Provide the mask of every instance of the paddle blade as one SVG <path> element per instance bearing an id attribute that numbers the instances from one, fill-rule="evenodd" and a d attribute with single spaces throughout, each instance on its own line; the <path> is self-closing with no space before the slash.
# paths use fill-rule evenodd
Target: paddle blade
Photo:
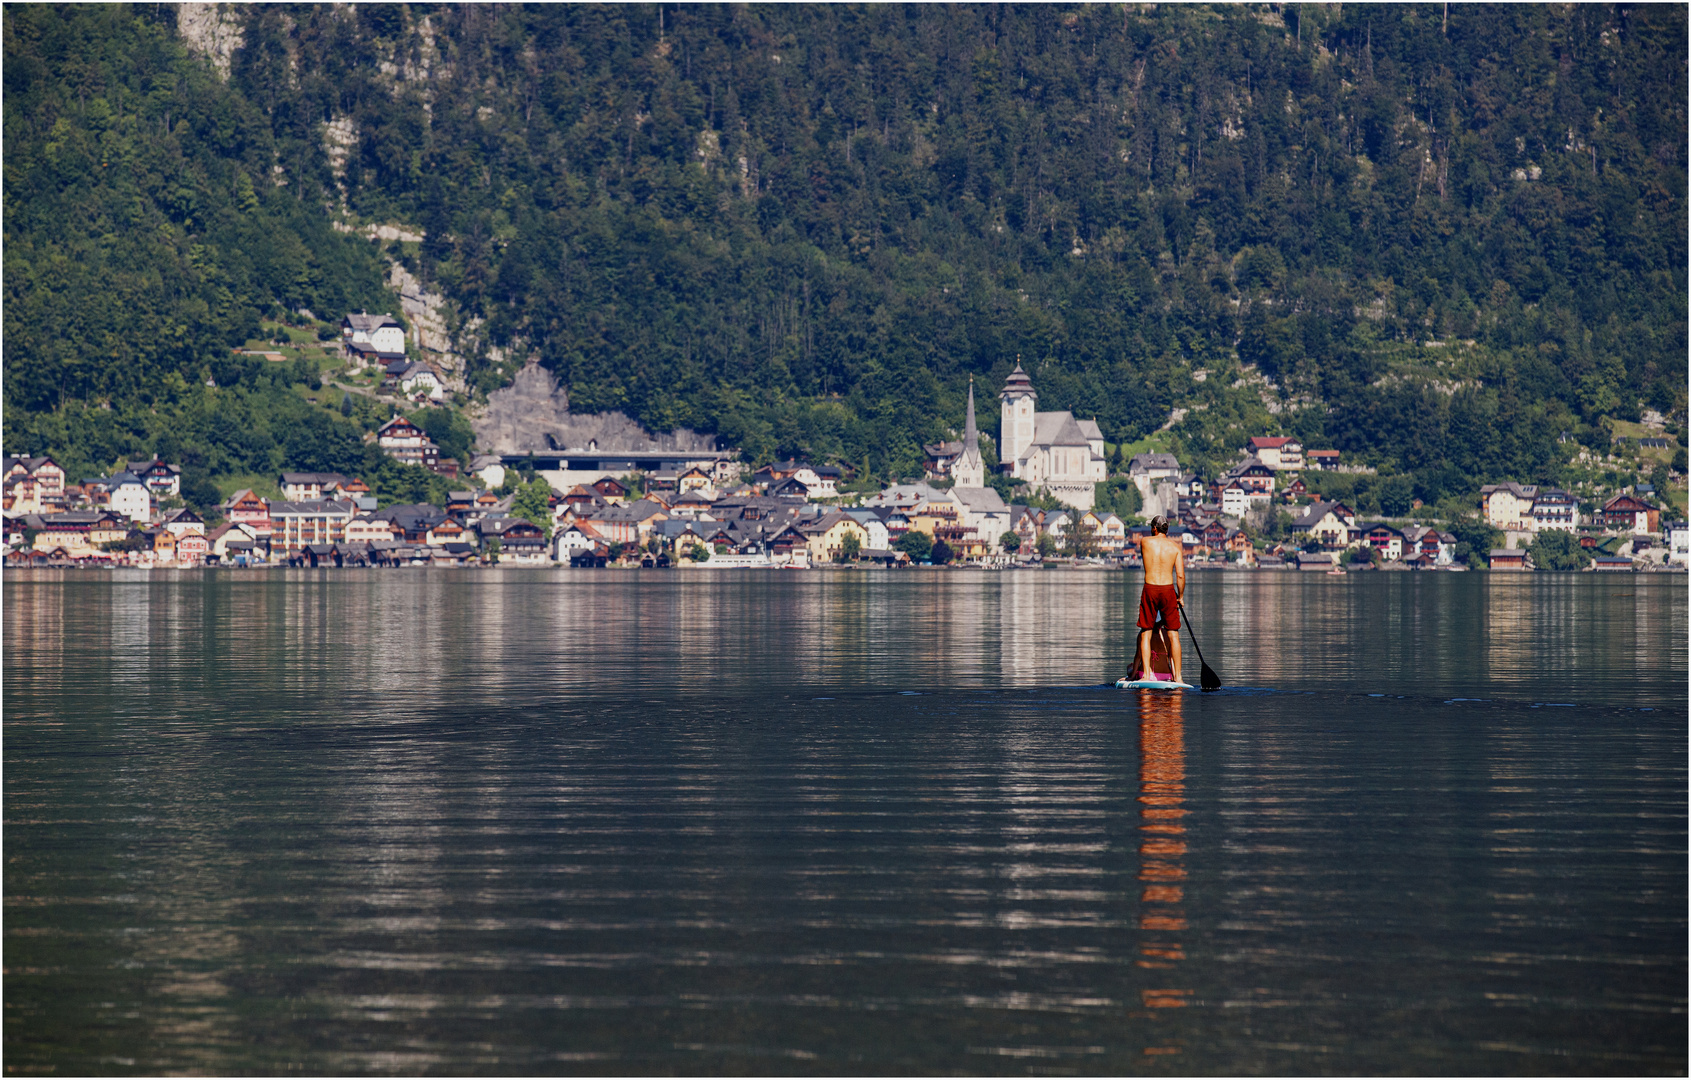
<path id="1" fill-rule="evenodd" d="M 1200 687 L 1205 691 L 1213 691 L 1221 688 L 1222 683 L 1218 675 L 1208 664 L 1201 661 Z"/>

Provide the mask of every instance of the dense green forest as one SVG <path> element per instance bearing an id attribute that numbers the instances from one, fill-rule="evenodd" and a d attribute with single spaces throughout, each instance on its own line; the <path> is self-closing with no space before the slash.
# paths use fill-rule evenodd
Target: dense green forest
<path id="1" fill-rule="evenodd" d="M 484 394 L 510 375 L 493 357 L 539 353 L 582 411 L 620 407 L 654 429 L 709 429 L 756 461 L 795 452 L 843 461 L 883 478 L 916 470 L 922 442 L 959 428 L 968 376 L 994 387 L 1020 354 L 1048 407 L 1096 417 L 1112 443 L 1156 438 L 1201 468 L 1229 459 L 1247 434 L 1283 432 L 1349 452 L 1429 502 L 1497 479 L 1566 480 L 1571 440 L 1605 451 L 1615 425 L 1654 408 L 1683 425 L 1687 385 L 1686 10 L 1678 5 L 833 6 L 281 5 L 232 9 L 240 40 L 224 72 L 184 47 L 174 7 L 7 7 L 5 14 L 5 444 L 94 466 L 151 448 L 192 454 L 210 476 L 351 458 L 368 423 L 311 405 L 285 377 L 229 355 L 263 321 L 305 308 L 331 320 L 351 306 L 398 310 L 383 288 L 383 249 L 331 228 L 332 219 L 420 225 L 427 239 L 386 250 L 453 299 L 472 386 Z M 350 124 L 351 146 L 338 164 L 324 140 L 327 124 Z"/>

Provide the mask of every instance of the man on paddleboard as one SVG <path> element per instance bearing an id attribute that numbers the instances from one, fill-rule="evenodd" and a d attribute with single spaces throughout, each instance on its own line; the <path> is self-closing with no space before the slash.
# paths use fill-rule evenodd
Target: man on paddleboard
<path id="1" fill-rule="evenodd" d="M 1166 518 L 1158 516 L 1151 519 L 1152 533 L 1138 537 L 1144 576 L 1137 625 L 1141 631 L 1138 641 L 1139 669 L 1147 679 L 1151 670 L 1151 629 L 1160 622 L 1171 632 L 1167 636 L 1171 670 L 1176 681 L 1180 680 L 1182 656 L 1180 637 L 1179 602 L 1185 588 L 1186 578 L 1182 543 L 1167 536 L 1169 524 Z"/>

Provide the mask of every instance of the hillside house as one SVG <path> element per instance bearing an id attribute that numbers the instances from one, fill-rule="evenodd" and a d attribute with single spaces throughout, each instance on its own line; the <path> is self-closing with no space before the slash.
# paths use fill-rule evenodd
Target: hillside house
<path id="1" fill-rule="evenodd" d="M 385 366 L 405 356 L 405 331 L 401 323 L 390 314 L 370 315 L 366 311 L 344 316 L 341 324 L 343 349 L 349 360 L 359 367 L 370 365 Z"/>
<path id="2" fill-rule="evenodd" d="M 1636 534 L 1655 534 L 1659 529 L 1660 510 L 1646 501 L 1633 494 L 1621 494 L 1609 499 L 1594 517 L 1597 524 L 1613 529 Z"/>
<path id="3" fill-rule="evenodd" d="M 421 466 L 432 470 L 436 467 L 439 457 L 439 448 L 422 429 L 402 415 L 396 415 L 377 429 L 377 445 L 385 453 L 402 463 Z"/>
<path id="4" fill-rule="evenodd" d="M 8 476 L 4 481 L 4 511 L 14 514 L 39 514 L 45 511 L 43 486 L 35 476 L 24 474 Z"/>
<path id="5" fill-rule="evenodd" d="M 891 548 L 892 538 L 884 519 L 874 511 L 863 509 L 851 509 L 843 511 L 863 528 L 867 537 L 864 548 L 878 550 Z"/>
<path id="6" fill-rule="evenodd" d="M 223 506 L 224 515 L 229 522 L 246 527 L 256 539 L 267 539 L 271 531 L 268 503 L 249 489 L 241 489 L 232 495 Z"/>
<path id="7" fill-rule="evenodd" d="M 1101 553 L 1108 555 L 1118 555 L 1124 550 L 1126 543 L 1126 527 L 1124 522 L 1112 513 L 1106 512 L 1101 514 L 1094 509 L 1082 516 L 1081 520 L 1085 526 L 1091 530 L 1094 542 Z"/>
<path id="8" fill-rule="evenodd" d="M 799 525 L 798 529 L 804 536 L 811 560 L 815 563 L 832 562 L 843 550 L 846 536 L 856 536 L 859 552 L 870 548 L 868 531 L 849 515 L 840 511 L 833 511 L 819 519 Z"/>
<path id="9" fill-rule="evenodd" d="M 630 489 L 614 477 L 607 475 L 601 477 L 590 485 L 591 489 L 602 499 L 614 505 L 619 504 L 627 500 L 630 494 Z"/>
<path id="10" fill-rule="evenodd" d="M 244 566 L 254 563 L 258 558 L 259 539 L 250 526 L 240 523 L 230 522 L 213 529 L 205 535 L 210 548 L 205 559 L 222 564 Z"/>
<path id="11" fill-rule="evenodd" d="M 713 504 L 705 490 L 691 489 L 677 496 L 669 507 L 672 515 L 693 518 L 705 518 L 712 517 Z"/>
<path id="12" fill-rule="evenodd" d="M 396 375 L 395 382 L 400 392 L 408 398 L 438 402 L 444 401 L 446 389 L 445 381 L 441 374 L 430 365 L 421 361 L 411 364 Z"/>
<path id="13" fill-rule="evenodd" d="M 1304 465 L 1303 447 L 1300 441 L 1291 437 L 1259 437 L 1249 438 L 1242 451 L 1246 457 L 1256 458 L 1268 469 L 1276 471 L 1301 469 Z"/>
<path id="14" fill-rule="evenodd" d="M 344 539 L 348 542 L 370 543 L 380 541 L 403 540 L 403 531 L 391 520 L 377 517 L 368 513 L 362 513 L 350 519 L 346 524 L 344 530 Z"/>
<path id="15" fill-rule="evenodd" d="M 677 478 L 678 489 L 680 493 L 700 491 L 709 492 L 714 489 L 716 484 L 714 471 L 698 466 L 693 466 L 681 472 Z"/>
<path id="16" fill-rule="evenodd" d="M 1239 528 L 1228 529 L 1224 542 L 1224 549 L 1242 565 L 1252 565 L 1257 561 L 1255 549 L 1250 537 Z"/>
<path id="17" fill-rule="evenodd" d="M 1292 523 L 1291 529 L 1294 534 L 1308 534 L 1318 540 L 1324 547 L 1333 548 L 1349 546 L 1351 529 L 1356 525 L 1356 513 L 1341 502 L 1314 502 L 1302 516 Z"/>
<path id="18" fill-rule="evenodd" d="M 1384 560 L 1394 562 L 1403 559 L 1405 552 L 1405 539 L 1403 533 L 1397 529 L 1383 523 L 1376 523 L 1367 527 L 1363 540 L 1373 550 L 1379 553 Z"/>
<path id="19" fill-rule="evenodd" d="M 524 519 L 505 519 L 504 526 L 498 534 L 501 563 L 532 564 L 546 564 L 551 558 L 544 531 L 541 527 Z"/>
<path id="20" fill-rule="evenodd" d="M 106 480 L 107 506 L 136 522 L 150 521 L 153 505 L 153 494 L 134 474 L 127 472 L 118 472 Z"/>
<path id="21" fill-rule="evenodd" d="M 1538 493 L 1537 485 L 1523 485 L 1512 482 L 1501 484 L 1481 486 L 1482 510 L 1488 523 L 1495 528 L 1507 530 L 1529 530 L 1533 529 L 1532 507 Z"/>
<path id="22" fill-rule="evenodd" d="M 1148 494 L 1150 485 L 1160 480 L 1178 480 L 1180 476 L 1180 466 L 1174 455 L 1168 453 L 1152 452 L 1143 452 L 1132 456 L 1129 461 L 1127 475 L 1137 483 L 1142 477 L 1146 482 L 1141 491 Z"/>
<path id="23" fill-rule="evenodd" d="M 1454 548 L 1456 541 L 1454 534 L 1440 531 L 1431 527 L 1416 525 L 1403 530 L 1405 558 L 1424 558 L 1439 566 L 1451 565 L 1454 560 Z"/>
<path id="24" fill-rule="evenodd" d="M 596 551 L 601 555 L 605 554 L 607 545 L 604 539 L 588 522 L 572 521 L 556 529 L 553 539 L 553 546 L 556 561 L 560 563 L 573 564 L 584 555 L 591 555 Z"/>
<path id="25" fill-rule="evenodd" d="M 102 545 L 123 539 L 129 531 L 130 522 L 120 514 L 110 511 L 71 511 L 50 515 L 30 516 L 28 525 L 38 530 L 32 545 L 33 550 L 46 553 L 62 548 L 70 559 L 89 559 Z"/>
<path id="26" fill-rule="evenodd" d="M 804 484 L 807 498 L 833 498 L 838 496 L 838 484 L 844 473 L 838 466 L 811 466 L 807 465 L 802 467 L 793 474 L 793 478 Z"/>
<path id="27" fill-rule="evenodd" d="M 1530 516 L 1534 530 L 1554 529 L 1572 532 L 1576 529 L 1578 522 L 1578 500 L 1563 489 L 1543 488 L 1538 491 L 1533 501 Z"/>
<path id="28" fill-rule="evenodd" d="M 294 502 L 315 501 L 322 500 L 331 488 L 351 482 L 350 478 L 335 472 L 285 472 L 280 475 L 280 486 L 284 500 Z"/>
<path id="29" fill-rule="evenodd" d="M 1200 547 L 1203 554 L 1207 555 L 1215 553 L 1224 549 L 1229 527 L 1222 519 L 1218 517 L 1207 522 L 1197 531 Z"/>
<path id="30" fill-rule="evenodd" d="M 1340 467 L 1340 452 L 1336 450 L 1311 450 L 1306 452 L 1305 457 L 1309 468 L 1320 471 L 1337 471 Z"/>
<path id="31" fill-rule="evenodd" d="M 135 475 L 144 484 L 155 499 L 174 497 L 180 495 L 181 471 L 178 466 L 167 464 L 155 457 L 153 460 L 127 463 L 125 471 Z"/>
<path id="32" fill-rule="evenodd" d="M 50 456 L 31 457 L 27 456 L 6 456 L 0 467 L 0 474 L 7 482 L 16 477 L 28 477 L 33 480 L 42 499 L 63 494 L 66 484 L 66 473 Z"/>
<path id="33" fill-rule="evenodd" d="M 204 535 L 206 530 L 203 519 L 187 507 L 168 512 L 161 520 L 162 526 L 170 530 L 180 541 L 184 536 L 192 534 Z"/>
<path id="34" fill-rule="evenodd" d="M 435 547 L 469 542 L 465 528 L 457 521 L 450 517 L 446 517 L 432 525 L 424 537 L 426 546 Z"/>
<path id="35" fill-rule="evenodd" d="M 668 519 L 668 515 L 655 503 L 643 499 L 626 505 L 609 504 L 593 513 L 587 520 L 607 542 L 642 543 L 657 523 Z"/>
<path id="36" fill-rule="evenodd" d="M 1251 503 L 1248 491 L 1237 479 L 1228 481 L 1222 489 L 1220 503 L 1221 512 L 1229 516 L 1241 518 L 1249 511 Z"/>
<path id="37" fill-rule="evenodd" d="M 204 533 L 186 533 L 178 536 L 176 544 L 176 559 L 180 565 L 200 565 L 205 563 L 210 549 L 210 542 Z"/>
<path id="38" fill-rule="evenodd" d="M 1264 502 L 1272 498 L 1276 483 L 1274 470 L 1258 459 L 1248 458 L 1227 470 L 1219 482 L 1220 489 L 1224 489 L 1227 482 L 1236 481 L 1243 487 L 1248 497 L 1254 501 Z"/>

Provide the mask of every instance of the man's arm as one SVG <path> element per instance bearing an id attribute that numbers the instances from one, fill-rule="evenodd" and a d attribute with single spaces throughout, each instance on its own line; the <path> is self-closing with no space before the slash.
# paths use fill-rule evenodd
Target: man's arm
<path id="1" fill-rule="evenodd" d="M 1183 596 L 1186 585 L 1186 575 L 1183 546 L 1179 541 L 1173 541 L 1177 545 L 1175 555 L 1175 580 L 1177 591 L 1177 598 Z"/>

